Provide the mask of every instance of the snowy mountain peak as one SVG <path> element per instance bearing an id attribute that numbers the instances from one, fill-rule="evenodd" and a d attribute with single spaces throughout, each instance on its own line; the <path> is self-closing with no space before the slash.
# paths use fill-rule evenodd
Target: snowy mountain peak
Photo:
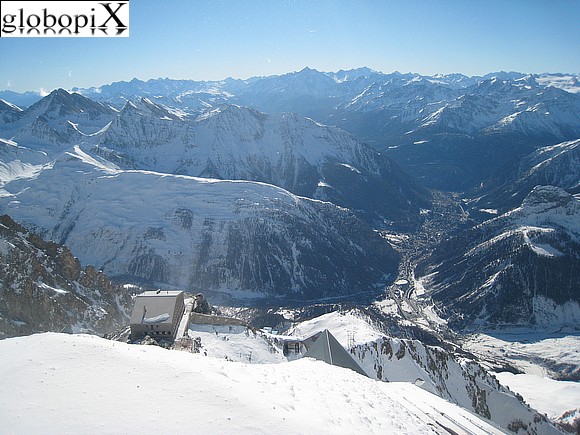
<path id="1" fill-rule="evenodd" d="M 511 71 L 509 72 L 504 71 L 500 71 L 498 72 L 492 72 L 487 74 L 482 77 L 484 80 L 495 79 L 493 78 L 498 79 L 504 81 L 510 81 L 519 79 L 526 76 L 526 74 L 518 72 Z"/>
<path id="2" fill-rule="evenodd" d="M 78 140 L 83 136 L 93 134 L 99 131 L 111 121 L 116 113 L 112 108 L 104 104 L 92 100 L 78 93 L 70 93 L 63 89 L 57 89 L 19 114 L 14 122 L 10 125 L 5 126 L 8 137 L 14 137 L 16 141 L 29 141 L 31 136 L 45 145 L 54 144 L 61 144 Z"/>
<path id="3" fill-rule="evenodd" d="M 70 93 L 63 89 L 56 89 L 47 96 L 30 107 L 26 113 L 33 113 L 37 115 L 50 115 L 51 119 L 56 114 L 63 116 L 87 112 L 92 113 L 99 114 L 111 112 L 111 109 L 78 93 Z"/>
<path id="4" fill-rule="evenodd" d="M 340 70 L 335 73 L 327 73 L 338 83 L 343 83 L 349 81 L 357 80 L 363 78 L 369 78 L 376 75 L 378 76 L 383 74 L 377 71 L 371 69 L 367 67 L 363 67 L 354 69 L 346 70 Z"/>
<path id="5" fill-rule="evenodd" d="M 313 74 L 316 75 L 321 73 L 315 69 L 314 69 L 307 66 L 302 69 L 303 70 L 298 71 L 297 75 L 298 74 L 302 74 L 305 75 L 309 74 Z"/>
<path id="6" fill-rule="evenodd" d="M 267 119 L 268 115 L 251 108 L 234 104 L 225 104 L 199 117 L 197 121 L 212 119 L 217 123 L 226 121 L 226 123 L 236 120 L 238 122 L 243 123 L 247 121 L 252 123 L 257 121 L 262 122 Z"/>

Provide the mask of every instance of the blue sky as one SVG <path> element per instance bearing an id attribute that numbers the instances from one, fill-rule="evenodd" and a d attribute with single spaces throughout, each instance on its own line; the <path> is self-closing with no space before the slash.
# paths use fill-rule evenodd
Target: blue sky
<path id="1" fill-rule="evenodd" d="M 177 79 L 218 80 L 228 77 L 244 78 L 297 71 L 307 66 L 323 71 L 334 71 L 365 66 L 388 73 L 394 71 L 428 74 L 460 72 L 469 75 L 478 75 L 501 70 L 535 73 L 548 72 L 580 73 L 579 0 L 257 0 L 132 0 L 130 6 L 130 38 L 0 38 L 0 88 L 17 91 L 96 86 L 122 80 L 168 77 Z"/>

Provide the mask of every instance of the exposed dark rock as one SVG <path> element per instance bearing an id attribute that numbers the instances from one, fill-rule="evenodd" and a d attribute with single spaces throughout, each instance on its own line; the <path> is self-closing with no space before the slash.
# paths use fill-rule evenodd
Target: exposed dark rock
<path id="1" fill-rule="evenodd" d="M 130 296 L 120 288 L 113 286 L 106 276 L 92 267 L 82 268 L 79 262 L 66 247 L 44 240 L 13 221 L 8 215 L 0 216 L 0 338 L 23 335 L 47 331 L 59 332 L 66 331 L 104 334 L 117 328 L 128 320 L 127 311 L 130 304 Z"/>

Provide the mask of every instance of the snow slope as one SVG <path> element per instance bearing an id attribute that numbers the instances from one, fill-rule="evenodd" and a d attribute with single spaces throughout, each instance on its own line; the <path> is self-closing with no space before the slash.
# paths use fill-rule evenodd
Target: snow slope
<path id="1" fill-rule="evenodd" d="M 505 429 L 517 427 L 522 422 L 530 432 L 549 433 L 553 430 L 552 425 L 543 416 L 516 397 L 517 390 L 510 391 L 498 383 L 494 376 L 468 354 L 434 346 L 428 346 L 417 340 L 404 339 L 387 336 L 363 314 L 356 310 L 335 311 L 304 321 L 295 323 L 287 333 L 305 338 L 324 329 L 328 329 L 353 356 L 368 375 L 375 379 L 391 382 L 405 382 L 414 383 L 421 388 L 491 420 Z M 556 400 L 558 409 L 562 409 L 558 417 L 565 411 L 574 409 L 567 400 Z"/>
<path id="2" fill-rule="evenodd" d="M 571 381 L 558 381 L 551 379 L 534 375 L 522 374 L 515 374 L 507 372 L 494 374 L 502 384 L 506 385 L 513 391 L 520 393 L 529 404 L 541 412 L 547 414 L 549 418 L 556 419 L 560 417 L 566 412 L 576 409 L 580 409 L 580 383 Z"/>
<path id="3" fill-rule="evenodd" d="M 498 434 L 503 432 L 474 415 L 411 384 L 377 382 L 345 369 L 308 359 L 282 364 L 246 364 L 177 351 L 168 351 L 155 346 L 138 346 L 105 340 L 94 336 L 47 333 L 0 341 L 0 375 L 3 381 L 0 391 L 0 421 L 5 432 L 57 434 L 70 433 L 98 434 L 116 433 L 133 434 L 176 433 L 237 433 L 241 434 L 302 433 L 333 434 L 338 433 L 406 433 L 410 434 L 449 433 Z"/>
<path id="4" fill-rule="evenodd" d="M 19 179 L 33 178 L 42 168 L 45 164 L 49 163 L 49 157 L 43 152 L 34 150 L 19 146 L 18 144 L 10 140 L 0 138 L 0 188 L 12 181 Z"/>
<path id="5" fill-rule="evenodd" d="M 329 203 L 296 196 L 283 189 L 265 183 L 208 179 L 143 171 L 121 170 L 111 163 L 75 147 L 38 173 L 35 178 L 4 186 L 12 195 L 0 196 L 0 210 L 41 233 L 45 237 L 67 245 L 84 264 L 91 264 L 113 277 L 127 277 L 135 281 L 208 292 L 216 292 L 256 297 L 285 296 L 300 300 L 342 296 L 362 292 L 374 292 L 376 283 L 383 283 L 396 269 L 397 255 L 387 242 L 347 210 Z"/>
<path id="6" fill-rule="evenodd" d="M 194 339 L 198 339 L 199 347 L 199 352 L 205 356 L 216 358 L 224 358 L 231 361 L 246 362 L 262 364 L 267 363 L 277 363 L 286 362 L 287 360 L 283 355 L 279 346 L 275 346 L 271 336 L 258 330 L 254 331 L 243 326 L 233 325 L 209 325 L 195 324 L 191 323 L 187 332 L 188 336 Z"/>

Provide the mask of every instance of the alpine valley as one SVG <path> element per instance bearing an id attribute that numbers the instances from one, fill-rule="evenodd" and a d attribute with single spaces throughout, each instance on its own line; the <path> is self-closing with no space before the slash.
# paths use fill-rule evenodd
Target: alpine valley
<path id="1" fill-rule="evenodd" d="M 200 292 L 220 310 L 261 330 L 260 337 L 246 340 L 231 329 L 219 332 L 238 347 L 223 351 L 227 360 L 243 360 L 241 348 L 262 364 L 287 361 L 276 348 L 278 335 L 304 336 L 329 328 L 370 377 L 378 381 L 405 382 L 469 411 L 479 429 L 469 430 L 457 412 L 452 427 L 439 418 L 428 424 L 435 433 L 502 433 L 555 433 L 580 431 L 580 76 L 569 74 L 492 73 L 485 76 L 386 74 L 365 68 L 327 73 L 307 68 L 286 75 L 206 82 L 165 79 L 125 81 L 88 89 L 55 90 L 48 94 L 0 92 L 0 337 L 11 343 L 38 332 L 70 332 L 122 337 L 132 308 L 132 295 L 146 289 L 181 289 L 192 295 Z M 541 379 L 572 392 L 549 405 L 539 389 L 521 387 L 524 377 L 529 384 Z M 89 345 L 74 338 L 57 345 L 52 334 L 41 339 L 67 350 Z M 434 417 L 418 405 L 412 409 L 423 423 Z M 208 352 L 218 331 L 202 338 Z M 107 342 L 91 344 L 114 354 Z M 163 363 L 181 366 L 182 360 Z"/>

